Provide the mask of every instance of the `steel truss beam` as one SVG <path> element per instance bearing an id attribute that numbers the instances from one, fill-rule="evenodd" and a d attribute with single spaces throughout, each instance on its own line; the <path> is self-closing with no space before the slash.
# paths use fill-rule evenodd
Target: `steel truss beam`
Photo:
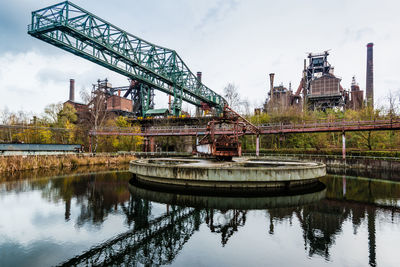
<path id="1" fill-rule="evenodd" d="M 153 44 L 124 31 L 119 28 L 70 2 L 66 1 L 55 5 L 32 12 L 31 23 L 28 27 L 28 33 L 37 38 L 128 77 L 133 80 L 137 80 L 153 88 L 174 96 L 176 105 L 181 105 L 182 100 L 200 107 L 204 102 L 221 112 L 226 101 L 219 95 L 201 83 L 182 60 L 176 51 Z"/>

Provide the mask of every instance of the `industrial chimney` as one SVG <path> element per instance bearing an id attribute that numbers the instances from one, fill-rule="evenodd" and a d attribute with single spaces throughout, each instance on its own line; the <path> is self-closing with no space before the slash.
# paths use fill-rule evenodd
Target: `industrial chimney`
<path id="1" fill-rule="evenodd" d="M 70 79 L 70 85 L 69 100 L 73 102 L 74 102 L 75 85 L 75 81 L 74 79 Z"/>
<path id="2" fill-rule="evenodd" d="M 197 78 L 200 84 L 202 81 L 202 72 L 197 72 Z"/>
<path id="3" fill-rule="evenodd" d="M 274 80 L 274 73 L 271 73 L 269 74 L 270 78 L 270 101 L 272 104 L 273 100 L 273 96 Z"/>
<path id="4" fill-rule="evenodd" d="M 201 85 L 202 79 L 202 72 L 197 72 L 197 89 L 199 90 Z M 202 112 L 201 113 L 200 107 L 197 106 L 195 111 L 195 115 L 196 117 L 200 117 Z"/>
<path id="5" fill-rule="evenodd" d="M 373 43 L 368 43 L 367 46 L 367 60 L 366 79 L 366 94 L 367 106 L 374 106 L 374 99 L 373 94 L 374 96 L 373 87 Z"/>

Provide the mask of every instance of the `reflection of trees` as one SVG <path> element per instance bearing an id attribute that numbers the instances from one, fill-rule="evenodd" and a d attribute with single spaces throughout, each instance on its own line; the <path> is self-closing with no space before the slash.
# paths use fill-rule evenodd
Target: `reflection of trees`
<path id="1" fill-rule="evenodd" d="M 293 213 L 293 208 L 279 208 L 275 209 L 272 209 L 268 210 L 269 216 L 269 234 L 274 234 L 274 223 L 283 221 L 288 220 L 289 220 L 291 225 L 292 221 Z"/>
<path id="2" fill-rule="evenodd" d="M 131 176 L 128 172 L 124 173 L 118 172 L 107 172 L 105 173 L 99 173 L 84 175 L 61 177 L 47 178 L 35 180 L 26 180 L 2 184 L 0 190 L 19 192 L 31 191 L 36 190 L 40 190 L 43 198 L 55 203 L 61 202 L 65 202 L 65 221 L 70 220 L 71 212 L 71 204 L 74 199 L 79 208 L 79 214 L 76 222 L 79 227 L 88 222 L 98 225 L 104 222 L 105 218 L 111 213 L 127 212 L 126 207 L 128 204 L 128 210 L 131 203 L 128 202 L 130 198 L 130 194 L 127 188 L 127 183 Z M 129 224 L 130 217 L 127 215 L 127 223 Z"/>
<path id="3" fill-rule="evenodd" d="M 296 210 L 295 213 L 300 222 L 300 224 L 303 230 L 303 235 L 305 243 L 305 248 L 308 252 L 310 257 L 316 254 L 325 257 L 325 259 L 329 259 L 329 248 L 334 244 L 335 238 L 341 231 L 342 224 L 349 216 L 351 214 L 349 209 L 345 207 L 330 205 L 329 201 L 324 200 L 316 205 L 315 204 L 304 207 L 302 210 Z"/>
<path id="4" fill-rule="evenodd" d="M 333 176 L 328 176 L 322 179 L 323 183 L 327 186 L 327 193 L 326 195 L 328 199 L 340 199 L 350 201 L 356 201 L 360 203 L 371 204 L 384 207 L 385 205 L 388 207 L 398 206 L 397 202 L 400 198 L 400 183 L 388 182 L 384 181 L 380 182 L 372 180 L 362 179 L 350 179 L 345 177 Z"/>
<path id="5" fill-rule="evenodd" d="M 78 226 L 82 226 L 85 222 L 90 221 L 94 224 L 101 224 L 109 213 L 114 213 L 118 211 L 118 206 L 128 201 L 130 196 L 128 190 L 126 190 L 127 183 L 127 179 L 122 179 L 115 173 L 104 176 L 98 175 L 93 175 L 86 181 L 76 181 L 72 184 L 69 187 L 73 195 L 76 193 L 77 200 L 80 206 L 80 214 L 78 217 L 77 222 Z"/>
<path id="6" fill-rule="evenodd" d="M 246 217 L 247 211 L 241 210 L 230 210 L 220 211 L 212 209 L 206 209 L 206 216 L 205 221 L 211 231 L 217 233 L 221 233 L 221 240 L 222 246 L 225 246 L 229 239 L 234 233 L 238 231 L 238 226 L 244 226 L 246 221 Z"/>
<path id="7" fill-rule="evenodd" d="M 50 180 L 48 185 L 42 191 L 42 195 L 46 198 L 55 202 L 62 201 L 66 203 L 65 219 L 69 221 L 70 213 L 71 200 L 75 199 L 77 204 L 80 208 L 80 212 L 77 218 L 77 225 L 81 226 L 90 221 L 92 224 L 99 225 L 103 223 L 108 214 L 121 212 L 117 207 L 124 205 L 129 199 L 129 193 L 126 189 L 127 182 L 129 178 L 129 173 L 107 173 L 105 174 L 95 174 L 87 176 L 74 176 L 64 179 L 58 179 Z"/>
<path id="8" fill-rule="evenodd" d="M 274 233 L 274 224 L 296 218 L 299 220 L 303 233 L 305 249 L 308 253 L 310 257 L 314 255 L 320 255 L 329 261 L 330 255 L 329 249 L 335 244 L 336 236 L 340 234 L 342 230 L 342 226 L 345 221 L 349 221 L 352 223 L 355 235 L 363 222 L 367 223 L 368 239 L 368 244 L 369 258 L 369 266 L 377 266 L 376 257 L 376 215 L 379 210 L 380 218 L 388 218 L 394 224 L 394 218 L 400 219 L 400 208 L 395 204 L 400 198 L 400 184 L 396 183 L 377 182 L 370 180 L 345 179 L 329 177 L 323 181 L 327 186 L 327 198 L 316 203 L 295 208 L 286 208 L 272 209 L 268 210 L 270 223 L 269 231 L 270 235 Z"/>
<path id="9" fill-rule="evenodd" d="M 400 183 L 383 182 L 379 182 L 368 179 L 369 180 L 340 178 L 327 177 L 324 181 L 328 188 L 328 192 L 327 196 L 330 203 L 334 203 L 334 205 L 348 207 L 351 211 L 351 217 L 355 234 L 363 219 L 367 221 L 368 239 L 369 261 L 370 266 L 376 266 L 376 224 L 375 226 L 377 209 L 378 210 L 382 211 L 381 217 L 390 217 L 393 224 L 394 215 L 395 213 L 399 214 L 400 210 L 397 203 L 400 198 Z"/>
<path id="10" fill-rule="evenodd" d="M 335 244 L 336 236 L 340 234 L 342 230 L 342 226 L 345 221 L 351 220 L 355 231 L 360 226 L 363 221 L 368 220 L 368 243 L 370 262 L 371 267 L 376 265 L 375 238 L 375 215 L 376 207 L 372 205 L 368 206 L 355 202 L 349 202 L 334 200 L 329 200 L 325 199 L 317 203 L 295 208 L 281 208 L 268 210 L 270 220 L 269 233 L 274 235 L 274 224 L 284 221 L 292 221 L 295 216 L 298 219 L 303 232 L 304 247 L 310 257 L 314 255 L 320 255 L 329 261 L 330 255 L 329 249 Z M 400 213 L 400 209 L 396 212 Z"/>
<path id="11" fill-rule="evenodd" d="M 315 254 L 323 257 L 328 260 L 330 255 L 329 250 L 334 243 L 336 235 L 340 233 L 343 222 L 348 219 L 351 213 L 350 209 L 341 205 L 332 205 L 328 200 L 321 200 L 320 202 L 300 207 L 290 208 L 281 208 L 268 210 L 270 223 L 269 228 L 269 234 L 274 234 L 274 224 L 289 220 L 290 224 L 295 216 L 298 220 L 303 232 L 304 246 L 310 257 L 311 257 Z"/>

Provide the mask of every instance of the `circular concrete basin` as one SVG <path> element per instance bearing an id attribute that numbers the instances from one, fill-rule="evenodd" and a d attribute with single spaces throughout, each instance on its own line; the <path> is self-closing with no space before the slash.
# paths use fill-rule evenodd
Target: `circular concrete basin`
<path id="1" fill-rule="evenodd" d="M 326 168 L 324 164 L 320 163 L 289 160 L 278 160 L 258 158 L 238 158 L 228 162 L 217 161 L 209 159 L 187 158 L 155 158 L 151 159 L 141 159 L 135 160 L 130 163 L 130 171 L 134 174 L 138 182 L 149 185 L 196 189 L 201 188 L 226 191 L 229 192 L 237 191 L 241 192 L 245 191 L 247 192 L 271 189 L 293 189 L 297 187 L 303 187 L 318 182 L 318 178 L 326 175 Z"/>

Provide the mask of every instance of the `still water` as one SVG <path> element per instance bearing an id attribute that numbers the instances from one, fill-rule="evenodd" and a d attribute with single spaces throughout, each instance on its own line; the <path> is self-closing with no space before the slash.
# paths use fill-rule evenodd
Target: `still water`
<path id="1" fill-rule="evenodd" d="M 320 180 L 324 185 L 319 190 L 302 195 L 247 198 L 205 197 L 156 192 L 127 184 L 132 175 L 125 171 L 105 171 L 96 173 L 78 174 L 36 174 L 29 178 L 0 183 L 0 266 L 55 266 L 118 265 L 228 266 L 400 266 L 400 183 L 342 176 L 326 176 Z"/>

